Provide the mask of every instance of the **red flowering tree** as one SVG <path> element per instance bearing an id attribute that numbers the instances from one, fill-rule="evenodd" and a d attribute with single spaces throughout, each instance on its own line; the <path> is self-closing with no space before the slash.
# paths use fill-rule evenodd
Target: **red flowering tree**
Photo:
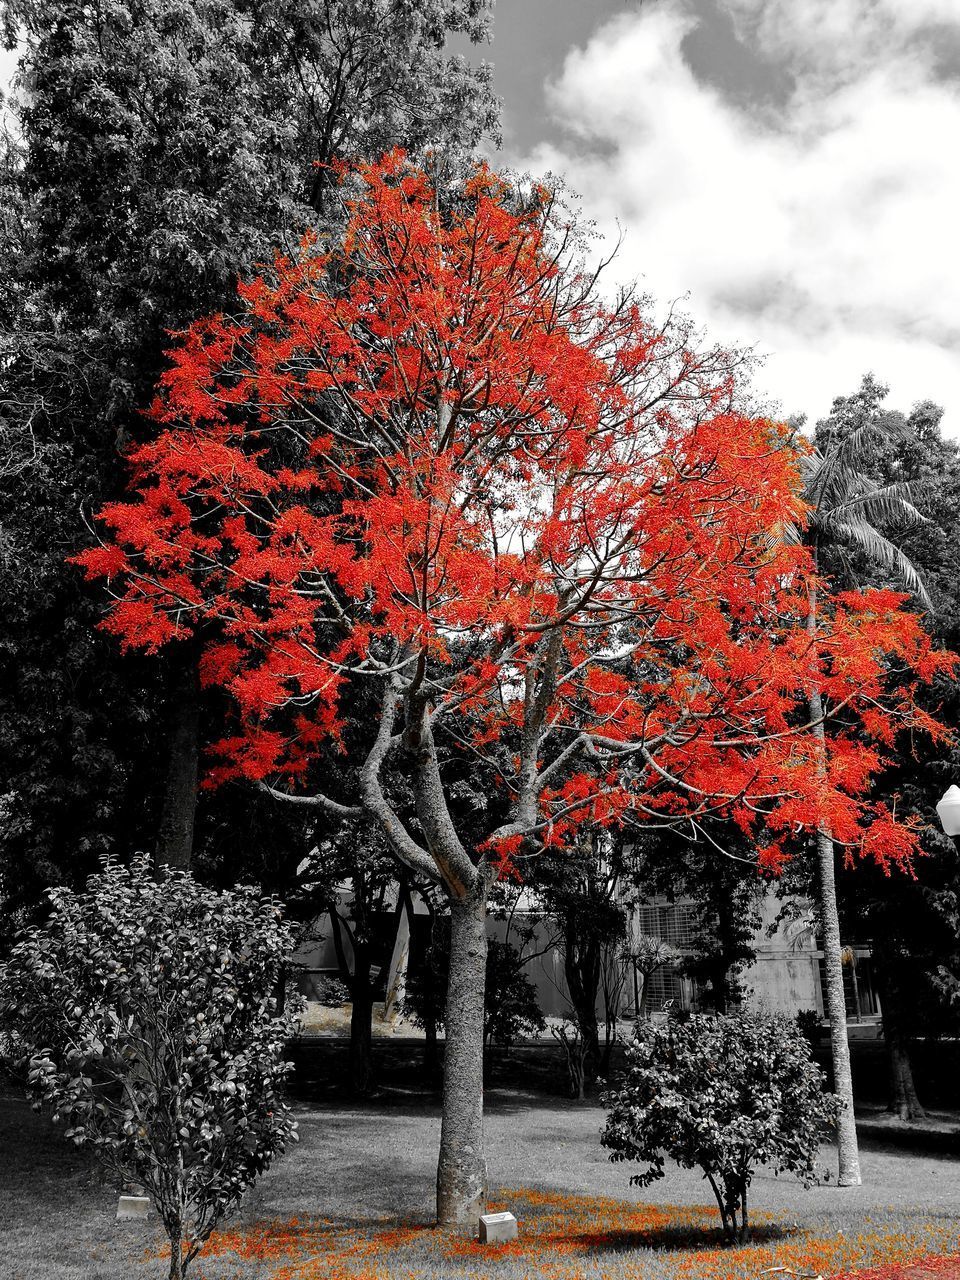
<path id="1" fill-rule="evenodd" d="M 738 358 L 698 347 L 682 321 L 655 322 L 645 301 L 629 293 L 606 303 L 576 256 L 577 238 L 546 190 L 524 199 L 483 167 L 454 195 L 438 193 L 425 173 L 395 154 L 342 180 L 347 232 L 336 244 L 310 243 L 240 287 L 239 314 L 202 319 L 181 337 L 152 412 L 161 434 L 131 455 L 133 496 L 99 512 L 106 540 L 80 557 L 90 578 L 108 581 L 115 597 L 104 624 L 125 646 L 151 649 L 198 630 L 204 639 L 203 680 L 230 693 L 236 730 L 217 746 L 212 781 L 243 777 L 332 814 L 375 820 L 398 859 L 446 890 L 452 928 L 438 1206 L 440 1221 L 468 1220 L 483 1205 L 482 1070 L 486 902 L 491 884 L 544 846 L 565 846 L 583 824 L 672 823 L 721 812 L 758 836 L 760 865 L 776 870 L 786 836 L 829 813 L 834 835 L 884 860 L 909 861 L 914 836 L 864 798 L 890 725 L 929 725 L 913 701 L 913 684 L 938 666 L 917 621 L 886 592 L 839 599 L 813 643 L 803 627 L 811 569 L 804 550 L 770 533 L 803 518 L 796 452 L 784 427 L 738 412 Z M 803 697 L 814 680 L 847 723 L 831 727 L 830 771 L 818 770 Z M 475 792 L 467 820 L 458 789 L 473 766 L 496 781 L 489 802 Z M 353 793 L 316 790 L 334 752 Z M 889 654 L 909 672 L 887 689 Z"/>

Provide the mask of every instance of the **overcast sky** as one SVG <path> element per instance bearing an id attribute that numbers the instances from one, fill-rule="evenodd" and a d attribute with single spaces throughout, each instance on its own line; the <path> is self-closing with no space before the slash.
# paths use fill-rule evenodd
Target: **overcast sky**
<path id="1" fill-rule="evenodd" d="M 664 301 L 686 296 L 686 307 L 715 339 L 757 346 L 767 357 L 757 385 L 788 413 L 823 416 L 835 395 L 852 392 L 868 369 L 890 385 L 889 405 L 904 408 L 929 397 L 946 407 L 946 430 L 960 435 L 960 0 L 551 0 L 498 0 L 492 57 L 505 107 L 504 161 L 529 170 L 562 174 L 602 228 L 626 232 L 618 267 Z"/>
<path id="2" fill-rule="evenodd" d="M 822 416 L 835 395 L 852 392 L 868 369 L 891 386 L 890 405 L 905 408 L 926 397 L 945 405 L 947 430 L 960 433 L 960 0 L 513 0 L 497 0 L 492 58 L 505 109 L 504 165 L 563 176 L 601 228 L 626 232 L 616 271 L 636 277 L 663 303 L 679 298 L 714 339 L 755 346 L 767 356 L 757 384 L 788 413 Z"/>

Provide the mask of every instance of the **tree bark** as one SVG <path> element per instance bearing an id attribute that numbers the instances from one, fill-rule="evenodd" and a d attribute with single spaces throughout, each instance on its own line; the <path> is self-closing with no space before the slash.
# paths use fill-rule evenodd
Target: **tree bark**
<path id="1" fill-rule="evenodd" d="M 168 1280 L 183 1280 L 182 1233 L 182 1229 L 169 1232 L 171 1254 Z"/>
<path id="2" fill-rule="evenodd" d="M 564 952 L 564 970 L 571 1001 L 583 1044 L 583 1084 L 588 1092 L 595 1086 L 600 1068 L 599 1026 L 596 1009 L 600 977 L 600 965 L 599 946 L 594 938 L 577 938 L 576 919 L 569 919 L 565 925 Z"/>
<path id="3" fill-rule="evenodd" d="M 451 898 L 451 937 L 449 974 L 445 1018 L 445 1040 L 443 1106 L 437 1182 L 437 1218 L 441 1225 L 472 1225 L 486 1209 L 487 1174 L 483 1143 L 483 1081 L 484 1003 L 487 947 L 486 928 L 487 879 L 480 871 L 464 896 Z"/>
<path id="4" fill-rule="evenodd" d="M 842 1107 L 837 1124 L 838 1158 L 838 1185 L 842 1187 L 862 1184 L 854 1108 L 853 1086 L 844 994 L 839 921 L 836 891 L 834 842 L 831 829 L 824 815 L 820 815 L 820 824 L 816 839 L 820 920 L 823 935 L 824 977 L 835 1092 Z M 826 778 L 828 766 L 823 702 L 819 688 L 815 687 L 809 691 L 808 702 L 814 739 L 817 746 L 817 765 L 819 777 Z M 814 642 L 817 634 L 817 595 L 815 587 L 810 589 L 807 631 Z"/>
<path id="5" fill-rule="evenodd" d="M 891 1070 L 892 1098 L 891 1109 L 904 1121 L 916 1121 L 925 1118 L 926 1112 L 920 1103 L 916 1092 L 909 1052 L 906 1044 L 898 1037 L 894 1035 L 887 1037 L 888 1050 Z"/>
<path id="6" fill-rule="evenodd" d="M 194 644 L 183 644 L 182 651 L 174 654 L 169 693 L 169 727 L 167 768 L 157 844 L 157 863 L 178 870 L 188 870 L 191 864 L 197 798 L 199 738 L 199 695 L 197 653 Z"/>
<path id="7" fill-rule="evenodd" d="M 833 840 L 827 832 L 819 832 L 817 838 L 819 901 L 823 940 L 825 987 L 835 1091 L 843 1106 L 837 1125 L 839 1169 L 838 1184 L 843 1187 L 861 1185 L 861 1177 L 854 1107 L 852 1076 L 843 985 L 843 975 L 836 893 Z"/>

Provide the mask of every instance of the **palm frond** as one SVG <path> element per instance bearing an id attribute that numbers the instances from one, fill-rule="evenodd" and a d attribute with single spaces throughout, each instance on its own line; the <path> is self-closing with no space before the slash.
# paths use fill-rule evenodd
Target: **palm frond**
<path id="1" fill-rule="evenodd" d="M 928 609 L 932 609 L 932 603 L 921 576 L 904 552 L 864 519 L 842 519 L 825 513 L 826 519 L 818 520 L 819 532 L 828 534 L 833 539 L 859 548 L 876 564 L 887 571 L 895 578 Z"/>
<path id="2" fill-rule="evenodd" d="M 779 522 L 763 536 L 763 546 L 772 556 L 786 547 L 794 547 L 800 545 L 803 540 L 803 534 L 801 528 L 793 521 L 785 520 Z"/>
<path id="3" fill-rule="evenodd" d="M 811 456 L 813 463 L 805 480 L 807 485 L 807 500 L 814 506 L 836 506 L 848 493 L 870 483 L 863 474 L 874 461 L 878 446 L 909 435 L 909 429 L 897 419 L 892 417 L 869 421 L 837 440 L 825 452 L 815 448 Z"/>
<path id="4" fill-rule="evenodd" d="M 840 515 L 859 511 L 869 520 L 887 523 L 913 525 L 930 523 L 928 519 L 917 509 L 912 500 L 912 491 L 908 482 L 898 481 L 882 487 L 868 489 L 843 500 L 833 510 L 833 514 Z"/>

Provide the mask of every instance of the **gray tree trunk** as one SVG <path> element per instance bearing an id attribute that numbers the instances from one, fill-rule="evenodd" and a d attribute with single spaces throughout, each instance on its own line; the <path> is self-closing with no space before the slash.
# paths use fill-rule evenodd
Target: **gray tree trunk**
<path id="1" fill-rule="evenodd" d="M 437 1178 L 437 1220 L 442 1225 L 473 1225 L 486 1207 L 487 1174 L 483 1143 L 483 1089 L 484 993 L 487 949 L 486 916 L 487 880 L 481 873 L 463 898 L 451 898 L 451 935 L 449 975 L 446 1006 L 443 1102 L 440 1149 Z"/>
<path id="2" fill-rule="evenodd" d="M 819 912 L 823 937 L 824 977 L 835 1091 L 842 1108 L 837 1124 L 839 1186 L 856 1186 L 862 1183 L 854 1108 L 852 1076 L 843 984 L 843 975 L 835 874 L 835 852 L 832 830 L 822 814 L 816 840 L 818 868 Z M 818 687 L 809 691 L 808 702 L 814 738 L 817 745 L 818 776 L 826 778 L 828 766 L 823 701 Z M 817 637 L 817 595 L 815 587 L 810 590 L 807 630 L 813 642 Z"/>
<path id="3" fill-rule="evenodd" d="M 852 1076 L 843 985 L 843 975 L 835 880 L 834 845 L 829 831 L 821 830 L 816 837 L 819 875 L 819 905 L 823 937 L 825 987 L 835 1091 L 843 1106 L 837 1125 L 839 1166 L 838 1183 L 841 1187 L 861 1185 L 861 1177 L 854 1107 Z"/>

